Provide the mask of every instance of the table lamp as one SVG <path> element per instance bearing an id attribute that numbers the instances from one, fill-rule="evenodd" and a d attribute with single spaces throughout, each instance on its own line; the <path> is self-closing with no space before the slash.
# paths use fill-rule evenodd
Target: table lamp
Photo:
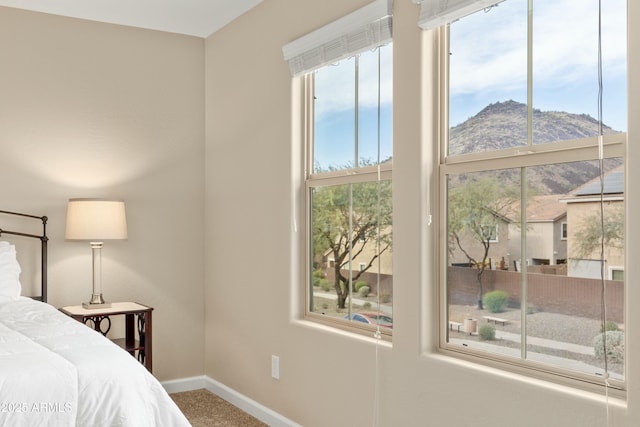
<path id="1" fill-rule="evenodd" d="M 101 270 L 101 252 L 104 240 L 127 240 L 127 230 L 124 201 L 87 198 L 69 199 L 67 210 L 65 240 L 74 240 L 89 241 L 92 249 L 93 281 L 93 291 L 91 299 L 88 303 L 83 303 L 83 307 L 89 309 L 111 307 L 110 303 L 105 302 L 102 295 Z"/>

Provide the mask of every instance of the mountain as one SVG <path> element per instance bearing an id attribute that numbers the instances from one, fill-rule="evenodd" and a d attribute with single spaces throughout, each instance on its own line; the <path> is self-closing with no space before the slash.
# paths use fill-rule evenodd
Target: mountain
<path id="1" fill-rule="evenodd" d="M 527 145 L 527 105 L 512 100 L 491 104 L 464 122 L 450 129 L 450 138 L 449 153 L 454 154 L 464 154 L 503 149 Z M 588 115 L 554 111 L 541 111 L 534 108 L 532 125 L 533 133 L 533 145 L 560 140 L 567 140 L 598 136 L 598 121 Z M 530 185 L 540 194 L 566 194 L 599 175 L 598 161 L 569 163 L 559 165 L 528 168 L 527 177 Z M 506 182 L 516 182 L 519 178 L 520 170 L 499 171 L 500 179 Z M 605 161 L 605 169 L 610 170 L 622 164 L 621 158 Z M 617 132 L 603 124 L 604 134 Z"/>

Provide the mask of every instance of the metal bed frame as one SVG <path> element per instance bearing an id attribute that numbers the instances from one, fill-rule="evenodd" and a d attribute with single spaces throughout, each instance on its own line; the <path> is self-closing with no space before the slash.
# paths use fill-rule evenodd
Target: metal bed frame
<path id="1" fill-rule="evenodd" d="M 21 232 L 17 231 L 7 230 L 0 228 L 0 237 L 5 234 L 37 239 L 41 241 L 41 295 L 33 298 L 46 303 L 47 301 L 47 248 L 48 238 L 46 232 L 46 226 L 48 219 L 46 216 L 39 216 L 28 214 L 6 211 L 0 210 L 0 214 L 36 219 L 42 221 L 42 235 Z"/>

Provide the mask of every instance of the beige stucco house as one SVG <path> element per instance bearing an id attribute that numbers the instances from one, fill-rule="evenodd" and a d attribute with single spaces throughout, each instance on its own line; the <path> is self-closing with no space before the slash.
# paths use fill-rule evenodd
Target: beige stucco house
<path id="1" fill-rule="evenodd" d="M 601 278 L 601 248 L 598 240 L 585 249 L 581 244 L 589 230 L 597 234 L 600 230 L 600 204 L 604 202 L 603 209 L 605 220 L 605 234 L 604 271 L 606 279 L 622 280 L 624 276 L 624 249 L 622 240 L 618 238 L 613 234 L 624 235 L 624 168 L 620 166 L 604 175 L 601 197 L 601 183 L 599 177 L 581 186 L 569 196 L 563 199 L 567 206 L 567 245 L 568 275 L 578 277 Z M 611 231 L 615 229 L 620 231 Z"/>
<path id="2" fill-rule="evenodd" d="M 567 255 L 567 238 L 566 234 L 567 226 L 567 205 L 561 201 L 565 195 L 541 195 L 530 198 L 527 208 L 526 251 L 525 259 L 529 265 L 553 265 L 566 263 Z M 521 229 L 518 218 L 512 218 L 509 228 L 509 241 L 508 250 L 510 259 L 515 260 L 521 259 L 522 250 L 521 245 Z"/>

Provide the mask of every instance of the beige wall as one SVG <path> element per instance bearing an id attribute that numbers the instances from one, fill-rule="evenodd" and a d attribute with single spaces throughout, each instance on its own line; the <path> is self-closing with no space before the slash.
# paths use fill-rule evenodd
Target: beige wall
<path id="1" fill-rule="evenodd" d="M 459 234 L 460 246 L 452 240 L 452 251 L 447 261 L 448 265 L 459 264 L 469 264 L 469 259 L 465 253 L 466 252 L 481 266 L 484 258 L 485 250 L 484 244 L 478 240 L 475 235 L 468 231 L 464 231 Z M 510 250 L 509 245 L 511 241 L 509 237 L 511 224 L 497 218 L 498 231 L 497 232 L 497 241 L 489 243 L 489 249 L 486 262 L 490 265 L 491 260 L 498 269 L 503 256 L 507 267 L 509 267 L 510 260 L 517 259 Z M 464 253 L 460 247 L 464 248 Z"/>
<path id="2" fill-rule="evenodd" d="M 163 380 L 204 374 L 305 426 L 370 426 L 378 416 L 378 426 L 470 425 L 475 426 L 605 426 L 604 398 L 439 356 L 435 351 L 437 314 L 435 228 L 427 226 L 427 213 L 437 213 L 434 160 L 437 156 L 432 130 L 435 122 L 432 33 L 422 33 L 417 26 L 418 7 L 409 1 L 395 1 L 394 36 L 394 345 L 380 344 L 378 369 L 374 341 L 302 321 L 301 256 L 303 252 L 298 168 L 301 147 L 291 110 L 296 91 L 282 57 L 282 45 L 367 3 L 363 0 L 269 0 L 206 40 L 55 17 L 0 8 L 0 182 L 1 208 L 47 213 L 51 220 L 51 302 L 56 306 L 79 303 L 89 295 L 90 253 L 84 244 L 63 241 L 66 198 L 81 196 L 114 196 L 127 201 L 130 240 L 105 245 L 103 265 L 106 296 L 112 300 L 137 300 L 154 306 L 155 373 Z M 614 425 L 626 427 L 640 419 L 640 358 L 629 358 L 628 406 L 614 404 L 610 412 Z M 629 117 L 640 116 L 640 26 L 631 21 Z M 640 353 L 640 311 L 628 309 L 640 298 L 640 287 L 628 288 L 626 330 L 629 354 Z M 638 217 L 640 200 L 627 190 L 627 218 Z M 271 354 L 281 356 L 281 380 L 270 379 Z M 627 242 L 640 241 L 640 225 L 629 220 Z M 625 262 L 628 281 L 640 274 L 640 264 Z M 640 120 L 629 120 L 629 140 L 640 134 Z M 640 181 L 640 169 L 626 168 L 628 183 Z M 639 144 L 629 144 L 629 162 L 640 159 Z M 371 395 L 352 390 L 372 391 L 380 385 L 379 406 L 375 408 Z M 640 17 L 640 3 L 629 1 L 629 17 Z M 637 259 L 638 247 L 630 243 L 626 259 Z"/>
<path id="3" fill-rule="evenodd" d="M 394 2 L 394 345 L 381 345 L 378 370 L 375 365 L 376 348 L 372 339 L 339 332 L 300 320 L 303 301 L 300 268 L 303 254 L 298 167 L 300 143 L 291 111 L 296 92 L 280 49 L 285 44 L 365 4 L 367 0 L 268 0 L 206 40 L 207 131 L 206 182 L 207 247 L 205 292 L 206 296 L 206 374 L 243 394 L 305 426 L 372 426 L 377 413 L 379 426 L 605 426 L 605 398 L 440 356 L 434 350 L 437 311 L 435 246 L 436 226 L 427 227 L 427 213 L 437 213 L 433 160 L 436 156 L 432 127 L 434 120 L 433 39 L 431 33 L 421 33 L 417 26 L 418 6 L 408 0 Z M 629 358 L 629 408 L 613 405 L 611 411 L 612 426 L 633 426 L 640 417 L 640 357 Z M 640 93 L 640 24 L 632 22 L 630 52 L 630 117 L 638 117 Z M 640 311 L 629 309 L 626 330 L 632 355 L 640 352 Z M 270 378 L 270 355 L 280 355 L 281 380 Z M 628 192 L 628 219 L 640 212 L 639 199 Z M 628 225 L 629 242 L 640 242 L 639 226 L 634 221 Z M 629 137 L 632 142 L 640 132 L 639 120 L 629 120 Z M 627 279 L 640 275 L 638 264 L 628 263 Z M 630 144 L 630 161 L 640 159 L 640 145 Z M 640 3 L 631 1 L 629 16 L 640 17 Z M 629 182 L 638 182 L 640 170 L 627 168 Z M 380 385 L 379 408 L 374 407 L 373 392 L 376 383 Z M 639 301 L 640 287 L 632 287 L 628 301 Z M 638 247 L 631 244 L 626 256 L 638 257 Z"/>
<path id="4" fill-rule="evenodd" d="M 106 242 L 103 251 L 103 286 L 106 299 L 113 301 L 134 300 L 154 307 L 154 373 L 162 380 L 199 375 L 203 373 L 203 268 L 204 116 L 203 39 L 64 18 L 0 7 L 0 209 L 35 213 L 49 216 L 50 254 L 50 303 L 56 306 L 80 304 L 91 295 L 91 253 L 88 243 L 63 241 L 67 199 L 71 197 L 118 197 L 126 202 L 129 237 L 127 242 Z"/>
<path id="5" fill-rule="evenodd" d="M 566 222 L 566 217 L 560 221 L 552 222 L 527 222 L 527 245 L 526 252 L 529 265 L 533 265 L 533 259 L 544 259 L 549 260 L 550 264 L 556 264 L 556 259 L 566 259 L 566 240 L 561 240 L 559 236 L 561 222 Z M 521 255 L 520 239 L 521 230 L 518 224 L 509 224 L 509 244 L 508 251 L 510 260 L 515 260 L 519 259 Z"/>

